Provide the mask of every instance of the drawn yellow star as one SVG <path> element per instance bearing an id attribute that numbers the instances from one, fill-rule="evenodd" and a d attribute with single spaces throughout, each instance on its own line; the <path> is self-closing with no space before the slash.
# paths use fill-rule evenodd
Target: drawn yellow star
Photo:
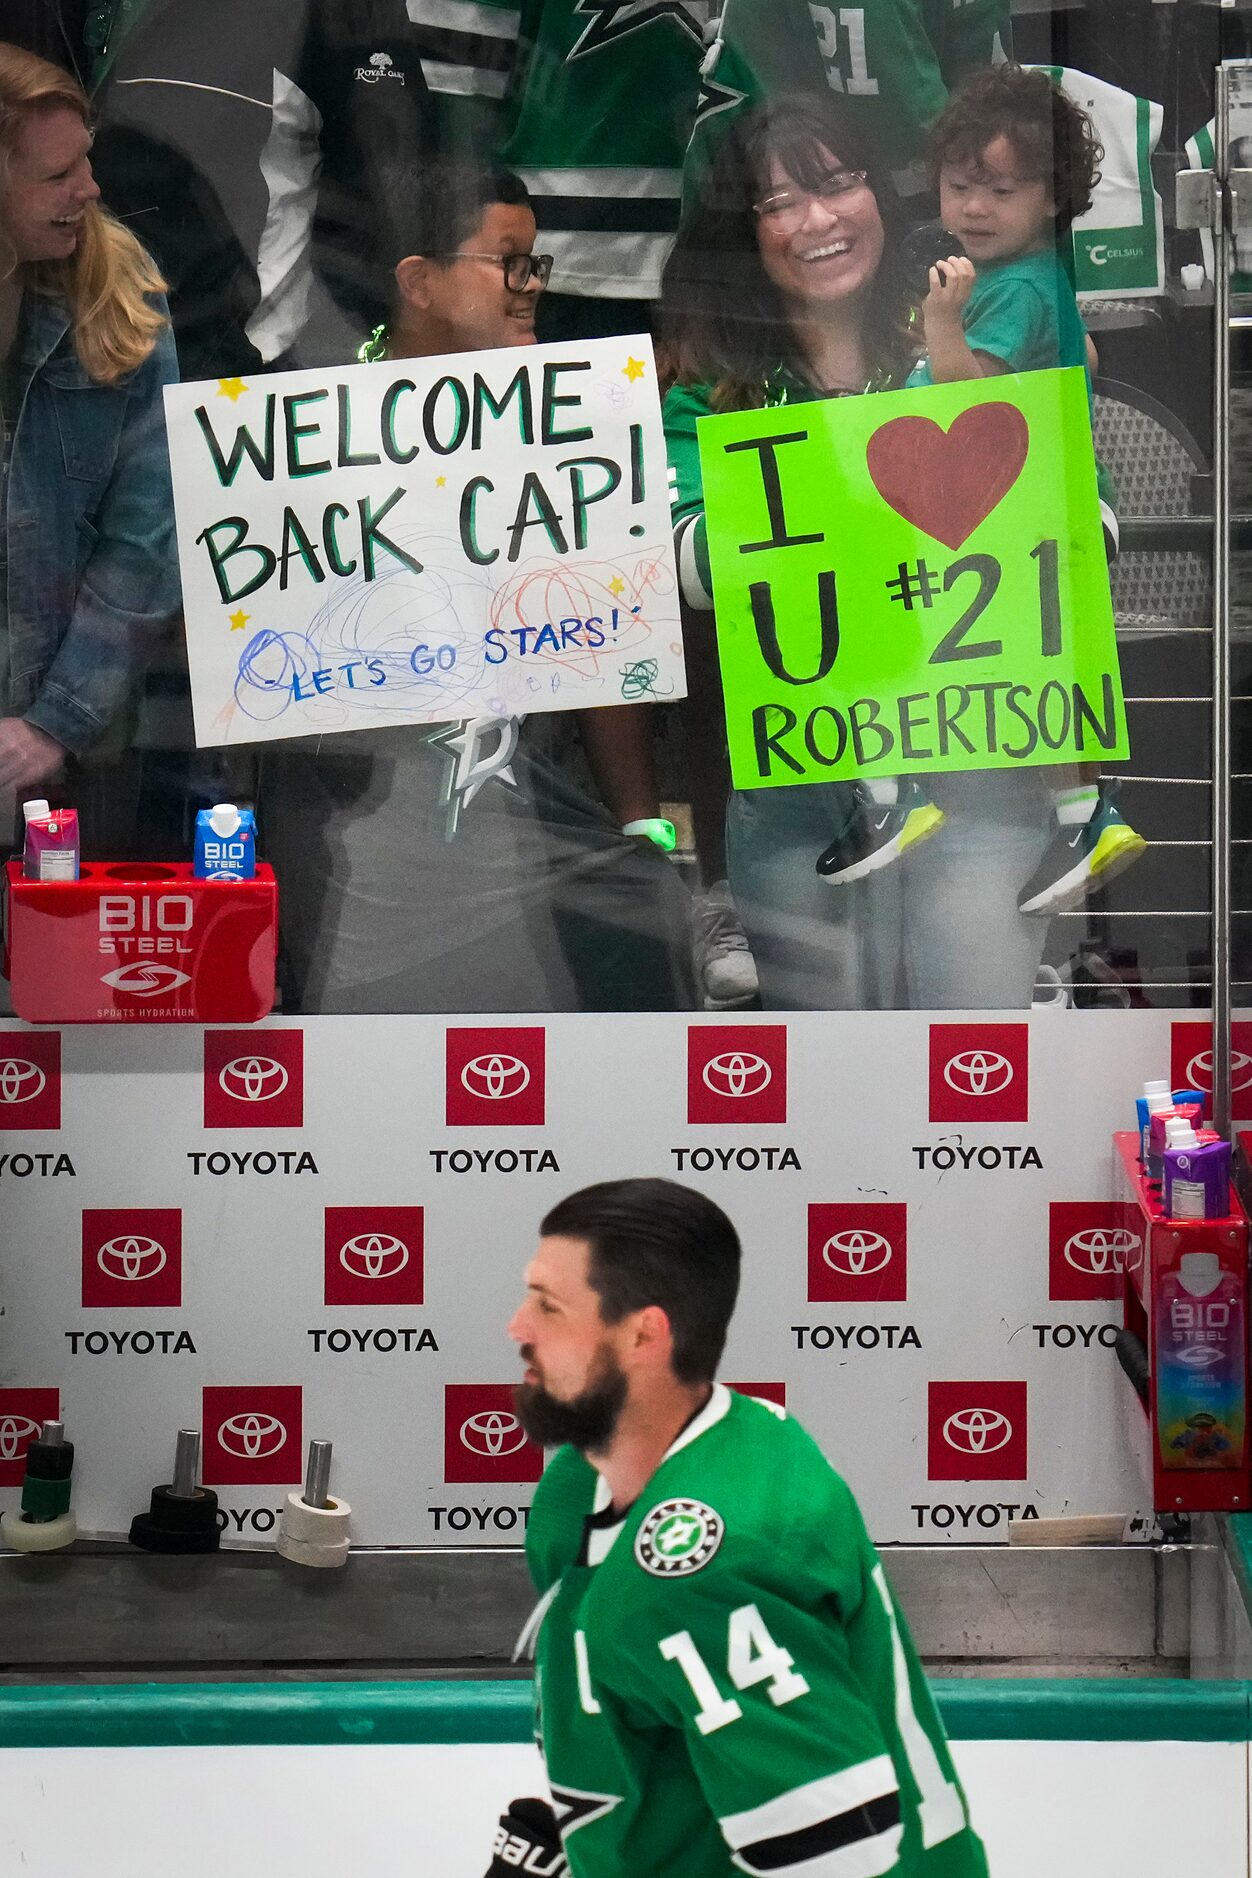
<path id="1" fill-rule="evenodd" d="M 625 591 L 626 584 L 620 576 L 615 576 L 608 584 L 608 589 L 615 598 L 619 598 Z"/>
<path id="2" fill-rule="evenodd" d="M 438 488 L 445 488 L 447 480 L 445 476 L 440 476 L 435 479 L 435 486 Z"/>
<path id="3" fill-rule="evenodd" d="M 646 376 L 646 363 L 629 356 L 626 366 L 622 369 L 624 374 L 632 384 Z"/>
<path id="4" fill-rule="evenodd" d="M 231 631 L 243 630 L 252 616 L 240 609 L 229 616 Z"/>
<path id="5" fill-rule="evenodd" d="M 225 397 L 234 402 L 249 388 L 240 377 L 219 378 L 219 390 L 218 395 Z"/>

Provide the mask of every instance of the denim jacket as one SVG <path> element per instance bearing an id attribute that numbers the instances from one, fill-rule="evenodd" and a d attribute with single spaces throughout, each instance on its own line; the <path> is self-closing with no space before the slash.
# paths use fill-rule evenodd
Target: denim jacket
<path id="1" fill-rule="evenodd" d="M 166 326 L 145 363 L 116 385 L 101 385 L 86 373 L 75 351 L 69 310 L 61 302 L 35 298 L 26 309 L 18 372 L 27 385 L 16 428 L 7 494 L 7 608 L 11 711 L 48 733 L 76 756 L 89 751 L 122 716 L 162 627 L 177 609 L 180 597 L 162 387 L 178 377 L 173 335 Z"/>

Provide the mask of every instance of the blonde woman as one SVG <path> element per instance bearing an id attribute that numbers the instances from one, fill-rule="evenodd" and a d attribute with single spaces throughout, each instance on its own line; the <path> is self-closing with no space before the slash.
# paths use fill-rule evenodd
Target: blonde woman
<path id="1" fill-rule="evenodd" d="M 0 42 L 0 792 L 28 792 L 101 744 L 116 747 L 149 645 L 179 604 L 162 387 L 178 375 L 161 277 L 136 239 L 102 209 L 90 162 L 91 136 L 87 98 L 72 76 L 18 47 Z"/>

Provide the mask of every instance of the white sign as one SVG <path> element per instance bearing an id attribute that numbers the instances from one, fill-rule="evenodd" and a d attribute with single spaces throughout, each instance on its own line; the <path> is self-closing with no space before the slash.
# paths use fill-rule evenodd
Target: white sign
<path id="1" fill-rule="evenodd" d="M 236 744 L 389 725 L 583 708 L 679 697 L 686 691 L 656 369 L 649 340 L 637 336 L 171 386 L 166 401 L 197 744 Z"/>

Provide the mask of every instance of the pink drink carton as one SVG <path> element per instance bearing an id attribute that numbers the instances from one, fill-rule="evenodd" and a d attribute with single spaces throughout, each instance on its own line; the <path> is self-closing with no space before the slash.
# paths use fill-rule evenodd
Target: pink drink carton
<path id="1" fill-rule="evenodd" d="M 24 805 L 26 815 L 23 872 L 25 878 L 42 881 L 73 881 L 79 879 L 79 834 L 76 810 L 51 810 L 45 800 L 39 799 Z"/>
<path id="2" fill-rule="evenodd" d="M 1203 1100 L 1198 1096 L 1194 1103 L 1172 1103 L 1169 1107 L 1152 1112 L 1149 1121 L 1146 1163 L 1149 1180 L 1160 1181 L 1163 1173 L 1163 1157 L 1166 1145 L 1166 1126 L 1169 1121 L 1182 1118 L 1198 1129 L 1202 1123 Z"/>

